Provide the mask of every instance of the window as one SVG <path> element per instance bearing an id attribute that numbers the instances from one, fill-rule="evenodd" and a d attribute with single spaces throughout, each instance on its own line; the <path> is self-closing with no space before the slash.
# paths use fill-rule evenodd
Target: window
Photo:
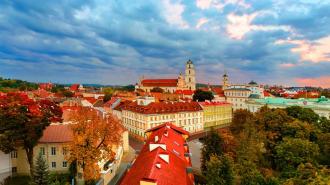
<path id="1" fill-rule="evenodd" d="M 11 154 L 11 158 L 17 158 L 17 151 L 12 151 Z"/>
<path id="2" fill-rule="evenodd" d="M 44 147 L 40 147 L 40 151 L 41 155 L 45 155 L 45 148 Z"/>
<path id="3" fill-rule="evenodd" d="M 56 147 L 51 147 L 51 155 L 56 155 Z"/>
<path id="4" fill-rule="evenodd" d="M 56 168 L 56 162 L 52 162 L 51 165 L 52 168 Z"/>
<path id="5" fill-rule="evenodd" d="M 63 168 L 67 168 L 67 161 L 63 161 L 62 166 Z"/>
<path id="6" fill-rule="evenodd" d="M 12 173 L 17 173 L 17 167 L 12 167 Z"/>
<path id="7" fill-rule="evenodd" d="M 63 155 L 66 155 L 67 153 L 67 147 L 63 147 L 63 152 L 62 150 Z"/>

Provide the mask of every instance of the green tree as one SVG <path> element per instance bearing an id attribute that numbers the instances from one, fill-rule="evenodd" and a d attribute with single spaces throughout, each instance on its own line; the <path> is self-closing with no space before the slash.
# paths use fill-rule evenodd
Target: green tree
<path id="1" fill-rule="evenodd" d="M 32 184 L 35 185 L 46 185 L 50 184 L 49 182 L 50 174 L 49 176 L 48 166 L 46 162 L 41 153 L 39 153 L 38 157 L 37 157 L 35 165 L 33 169 L 33 175 Z"/>
<path id="2" fill-rule="evenodd" d="M 105 94 L 103 98 L 103 102 L 106 102 L 110 100 L 112 96 L 112 94 Z"/>
<path id="3" fill-rule="evenodd" d="M 280 144 L 275 147 L 276 153 L 276 163 L 278 168 L 283 171 L 282 175 L 285 177 L 289 177 L 294 176 L 296 172 L 295 170 L 298 166 L 299 164 L 308 162 L 313 164 L 317 164 L 317 158 L 319 155 L 319 149 L 318 145 L 305 139 L 295 138 L 284 138 L 283 142 L 280 143 Z"/>
<path id="4" fill-rule="evenodd" d="M 286 110 L 288 115 L 298 119 L 302 121 L 305 121 L 309 123 L 316 124 L 318 124 L 317 123 L 319 119 L 319 115 L 315 113 L 312 109 L 308 108 L 303 108 L 300 106 L 289 106 L 291 107 L 287 107 Z"/>
<path id="5" fill-rule="evenodd" d="M 234 184 L 234 177 L 233 164 L 232 160 L 229 156 L 225 155 L 222 155 L 221 157 L 214 155 L 212 155 L 206 165 L 206 175 L 207 185 L 230 185 Z"/>
<path id="6" fill-rule="evenodd" d="M 203 101 L 208 100 L 210 101 L 214 99 L 214 97 L 211 91 L 203 91 L 199 89 L 197 90 L 196 90 L 193 96 L 193 101 L 205 102 Z"/>
<path id="7" fill-rule="evenodd" d="M 204 138 L 203 143 L 202 153 L 201 160 L 201 170 L 204 174 L 206 171 L 206 164 L 210 159 L 211 155 L 215 155 L 219 156 L 223 154 L 222 148 L 221 147 L 223 143 L 223 141 L 219 134 L 213 130 L 211 130 L 209 134 Z"/>

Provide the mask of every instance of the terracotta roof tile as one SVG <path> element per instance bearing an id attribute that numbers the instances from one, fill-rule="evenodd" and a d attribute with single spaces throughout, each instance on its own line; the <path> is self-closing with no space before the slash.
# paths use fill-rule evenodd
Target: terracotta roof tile
<path id="1" fill-rule="evenodd" d="M 131 103 L 123 106 L 122 108 L 123 110 L 127 110 L 144 114 L 162 114 L 180 112 L 186 112 L 201 111 L 202 109 L 198 102 L 154 102 L 149 104 L 145 106 L 141 105 L 138 105 L 136 101 Z"/>
<path id="2" fill-rule="evenodd" d="M 155 182 L 159 185 L 194 185 L 194 179 L 193 174 L 186 173 L 186 168 L 191 166 L 191 160 L 185 156 L 185 153 L 189 153 L 189 148 L 185 145 L 186 141 L 182 133 L 187 132 L 177 127 L 176 128 L 173 124 L 167 123 L 150 130 L 150 135 L 141 151 L 139 155 L 133 164 L 132 168 L 128 171 L 122 180 L 120 184 L 123 185 L 140 185 L 140 180 L 151 182 Z M 150 144 L 159 144 L 166 145 L 166 149 L 158 147 L 150 152 Z M 160 155 L 168 155 L 169 157 L 168 163 L 167 161 L 161 159 Z"/>
<path id="3" fill-rule="evenodd" d="M 62 143 L 71 142 L 73 139 L 73 134 L 71 130 L 70 125 L 66 124 L 64 125 L 50 125 L 43 131 L 43 135 L 40 140 L 39 138 L 39 143 Z"/>

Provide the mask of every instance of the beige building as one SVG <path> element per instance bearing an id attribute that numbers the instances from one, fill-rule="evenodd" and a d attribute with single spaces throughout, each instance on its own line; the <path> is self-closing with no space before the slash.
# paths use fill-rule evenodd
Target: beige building
<path id="1" fill-rule="evenodd" d="M 225 102 L 201 102 L 199 103 L 203 109 L 204 115 L 204 130 L 208 130 L 212 128 L 220 128 L 226 126 L 227 126 L 231 123 L 232 119 L 232 104 Z"/>
<path id="2" fill-rule="evenodd" d="M 69 146 L 73 139 L 72 132 L 69 124 L 52 124 L 45 129 L 42 137 L 39 141 L 36 147 L 34 147 L 34 162 L 39 154 L 40 153 L 43 155 L 45 160 L 48 165 L 50 172 L 65 173 L 69 172 L 69 163 L 67 160 L 69 156 Z M 120 165 L 123 153 L 128 151 L 129 146 L 128 141 L 128 133 L 126 130 L 123 134 L 123 140 L 122 145 L 115 148 L 116 154 L 114 161 L 100 161 L 98 164 L 101 170 L 100 173 L 104 183 L 107 184 L 115 176 Z M 12 170 L 13 174 L 27 175 L 31 172 L 28 170 L 30 170 L 25 150 L 22 148 L 20 148 L 16 151 L 12 151 L 11 156 Z M 78 174 L 78 179 L 83 176 Z"/>
<path id="3" fill-rule="evenodd" d="M 185 72 L 185 76 L 184 76 L 180 73 L 181 74 L 177 77 L 179 78 L 171 79 L 145 79 L 143 76 L 140 81 L 135 87 L 136 90 L 140 89 L 144 91 L 145 92 L 149 92 L 154 88 L 160 88 L 164 90 L 164 92 L 174 93 L 178 90 L 192 90 L 192 91 L 196 90 L 196 89 L 195 68 L 193 62 L 189 59 L 186 63 Z"/>
<path id="4" fill-rule="evenodd" d="M 203 111 L 200 105 L 196 102 L 153 102 L 146 98 L 139 98 L 137 101 L 123 106 L 121 109 L 122 111 L 121 115 L 123 124 L 126 129 L 132 134 L 143 140 L 145 131 L 161 124 L 171 122 L 177 126 L 180 127 L 189 132 L 197 132 L 203 130 Z"/>
<path id="5" fill-rule="evenodd" d="M 226 102 L 227 101 L 232 104 L 232 107 L 234 111 L 238 109 L 247 109 L 246 102 L 251 94 L 251 90 L 250 90 L 246 88 L 227 88 L 229 89 L 225 89 L 224 92 L 226 98 Z"/>

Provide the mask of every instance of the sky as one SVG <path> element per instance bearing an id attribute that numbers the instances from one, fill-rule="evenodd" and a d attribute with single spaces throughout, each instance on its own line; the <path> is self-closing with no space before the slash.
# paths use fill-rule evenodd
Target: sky
<path id="1" fill-rule="evenodd" d="M 0 77 L 15 78 L 37 82 L 77 83 L 120 84 L 135 84 L 142 75 L 151 78 L 174 78 L 184 71 L 185 62 L 190 59 L 195 63 L 198 83 L 222 84 L 222 74 L 227 71 L 231 83 L 247 83 L 252 80 L 265 84 L 277 84 L 297 86 L 312 86 L 330 87 L 330 0 L 139 0 L 58 0 L 54 1 L 26 0 L 0 0 Z"/>

